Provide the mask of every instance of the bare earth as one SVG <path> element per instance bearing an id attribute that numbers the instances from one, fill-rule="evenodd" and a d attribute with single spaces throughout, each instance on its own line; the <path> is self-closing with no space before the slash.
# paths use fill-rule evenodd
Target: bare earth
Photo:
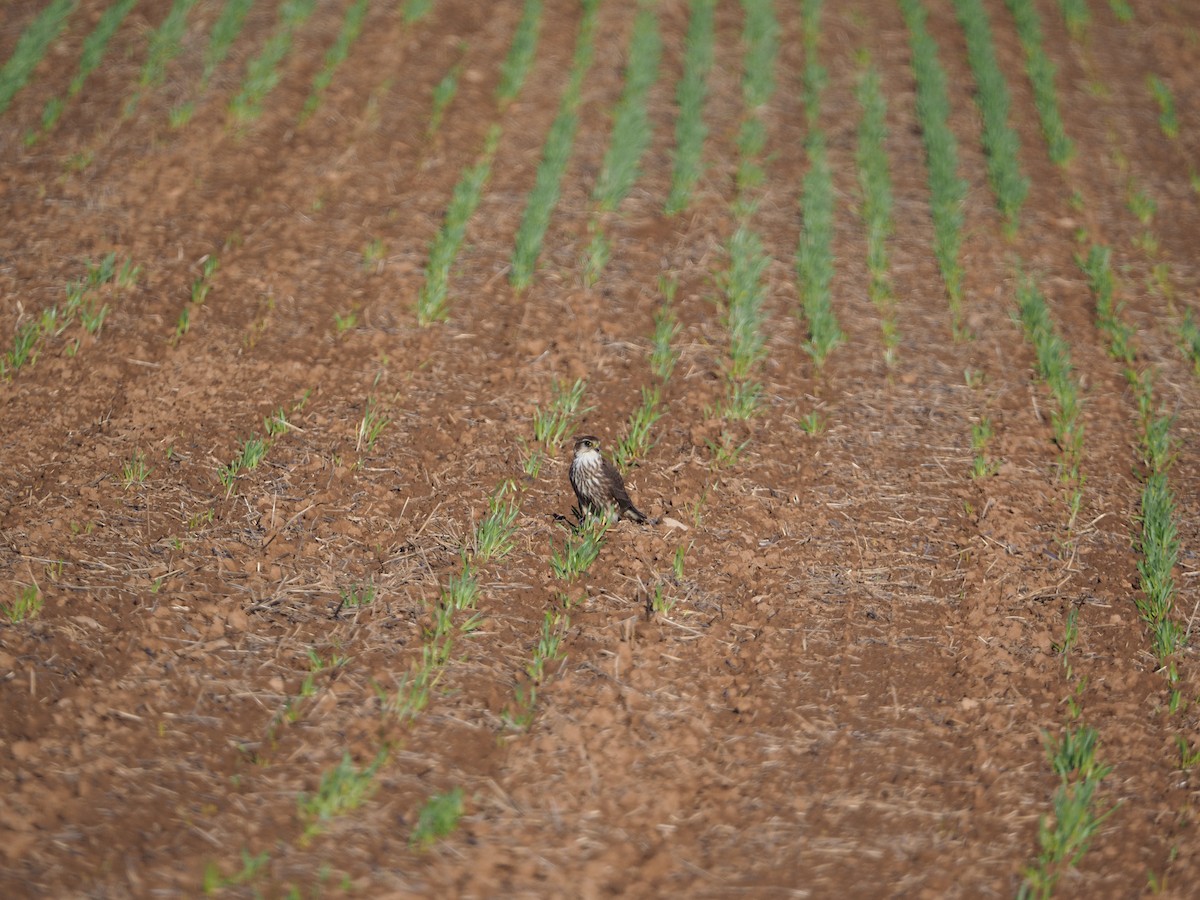
<path id="1" fill-rule="evenodd" d="M 485 896 L 1012 897 L 1038 853 L 1038 826 L 1058 786 L 1042 737 L 1061 735 L 1074 696 L 1108 766 L 1095 810 L 1115 808 L 1059 893 L 1077 897 L 1194 896 L 1200 877 L 1198 770 L 1183 766 L 1178 741 L 1200 745 L 1196 654 L 1181 652 L 1179 710 L 1137 610 L 1140 465 L 1137 404 L 1096 323 L 1076 232 L 1113 247 L 1121 300 L 1179 448 L 1170 476 L 1179 530 L 1177 618 L 1189 627 L 1200 602 L 1200 382 L 1177 345 L 1176 322 L 1197 303 L 1200 202 L 1188 176 L 1200 163 L 1200 51 L 1193 3 L 1145 2 L 1127 25 L 1097 0 L 1085 38 L 1071 39 L 1055 3 L 1038 2 L 1075 161 L 1059 170 L 1046 155 L 1012 18 L 1001 2 L 987 3 L 1031 188 L 1016 238 L 1005 240 L 986 175 L 964 38 L 947 1 L 926 4 L 948 79 L 967 199 L 965 211 L 966 339 L 956 340 L 936 262 L 907 31 L 894 3 L 827 3 L 822 19 L 823 114 L 836 195 L 834 308 L 847 338 L 818 373 L 806 351 L 794 266 L 805 155 L 799 4 L 782 4 L 778 89 L 768 108 L 767 182 L 753 224 L 770 256 L 764 403 L 758 416 L 732 427 L 743 454 L 723 467 L 712 456 L 729 338 L 720 313 L 742 105 L 741 5 L 718 3 L 703 183 L 686 213 L 665 217 L 688 4 L 658 4 L 665 54 L 649 107 L 655 134 L 634 192 L 604 223 L 614 250 L 599 283 L 584 287 L 581 260 L 637 4 L 603 2 L 577 140 L 532 289 L 516 296 L 507 275 L 516 230 L 570 66 L 580 12 L 574 2 L 547 0 L 534 67 L 516 103 L 500 112 L 494 92 L 521 5 L 441 0 L 415 25 L 379 2 L 312 120 L 296 119 L 348 3 L 321 0 L 296 39 L 259 121 L 235 127 L 227 105 L 276 23 L 276 3 L 258 3 L 207 93 L 196 90 L 218 2 L 200 0 L 164 84 L 121 118 L 167 0 L 138 3 L 55 130 L 27 146 L 48 99 L 64 95 L 105 1 L 86 0 L 0 121 L 0 348 L 110 251 L 143 268 L 136 286 L 100 289 L 111 312 L 95 338 L 74 325 L 0 386 L 0 602 L 36 583 L 43 611 L 0 632 L 0 896 L 195 896 L 206 882 L 236 895 Z M 581 428 L 615 444 L 646 387 L 660 276 L 678 280 L 679 359 L 649 451 L 627 477 L 634 501 L 659 524 L 619 523 L 582 579 L 566 586 L 549 566 L 567 538 L 569 444 L 552 449 L 536 478 L 521 471 L 536 408 L 549 406 L 556 380 L 588 382 Z M 494 490 L 513 478 L 520 505 L 513 551 L 481 566 L 480 628 L 457 636 L 426 709 L 406 720 L 383 705 L 420 660 L 434 608 Z M 883 74 L 896 205 L 891 267 L 901 342 L 894 366 L 884 363 L 880 313 L 870 301 L 855 159 L 861 49 Z M 1014 313 L 1015 261 L 1037 276 L 1084 391 L 1084 504 L 1072 525 L 1051 426 L 1052 403 Z M 490 181 L 452 274 L 448 321 L 420 329 L 413 306 L 454 185 L 495 121 L 504 126 Z M 348 753 L 356 771 L 380 759 L 366 796 L 308 833 L 299 804 Z M 510 722 L 543 621 L 565 591 L 572 602 L 560 660 L 547 667 L 527 730 Z M 461 787 L 464 815 L 450 834 L 426 848 L 409 843 L 426 800 Z M 216 475 L 282 406 L 291 425 L 228 493 Z M 44 3 L 13 0 L 0 12 L 0 61 Z M 996 475 L 972 479 L 971 422 L 991 418 Z M 1182 133 L 1167 142 L 1146 79 L 1153 71 L 1173 89 Z M 438 132 L 427 136 L 433 88 L 463 58 L 461 85 Z M 1157 201 L 1152 251 L 1126 202 L 1131 182 Z M 390 421 L 369 449 L 357 435 L 369 402 Z M 220 259 L 204 304 L 189 304 L 207 254 Z M 1078 639 L 1065 659 L 1059 651 L 1069 610 L 1078 610 Z M 140 452 L 150 472 L 126 487 L 121 470 Z M 347 607 L 342 592 L 372 583 L 374 603 Z M 168 110 L 192 98 L 193 120 L 172 129 Z M 648 609 L 655 584 L 676 602 L 665 615 Z M 1153 286 L 1153 265 L 1169 262 L 1170 292 Z M 800 426 L 815 410 L 825 430 L 812 436 Z M 174 338 L 185 305 L 191 329 Z"/>

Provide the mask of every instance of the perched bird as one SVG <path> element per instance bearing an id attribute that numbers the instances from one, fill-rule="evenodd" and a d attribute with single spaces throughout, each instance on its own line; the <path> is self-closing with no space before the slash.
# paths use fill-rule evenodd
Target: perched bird
<path id="1" fill-rule="evenodd" d="M 616 469 L 601 453 L 599 438 L 584 434 L 576 439 L 569 474 L 570 481 L 579 502 L 581 513 L 603 514 L 609 507 L 617 507 L 618 518 L 627 517 L 638 523 L 647 523 L 647 517 L 634 506 L 626 490 L 622 477 Z"/>

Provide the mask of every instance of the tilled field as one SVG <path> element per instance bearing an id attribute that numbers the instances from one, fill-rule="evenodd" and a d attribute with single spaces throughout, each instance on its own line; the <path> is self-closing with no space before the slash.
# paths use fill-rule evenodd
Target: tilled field
<path id="1" fill-rule="evenodd" d="M 0 83 L 0 786 L 0 892 L 5 896 L 602 896 L 1086 896 L 1193 895 L 1199 879 L 1200 684 L 1189 639 L 1200 600 L 1200 310 L 1195 235 L 1200 233 L 1200 52 L 1194 3 L 1002 2 L 468 2 L 12 0 L 1 14 Z M 578 521 L 567 474 L 575 434 L 597 434 L 651 523 Z M 1054 161 L 1019 13 L 1033 10 L 1071 157 Z M 997 113 L 966 24 L 979 13 L 1009 107 Z M 877 86 L 885 181 L 871 181 L 865 80 Z M 1027 188 L 1015 214 L 1004 211 L 1002 137 Z M 921 62 L 920 33 L 931 39 L 946 104 L 940 119 Z M 938 124 L 951 137 L 950 204 L 938 207 Z M 686 191 L 687 121 L 699 110 L 699 164 Z M 605 194 L 622 147 L 636 168 L 620 190 Z"/>

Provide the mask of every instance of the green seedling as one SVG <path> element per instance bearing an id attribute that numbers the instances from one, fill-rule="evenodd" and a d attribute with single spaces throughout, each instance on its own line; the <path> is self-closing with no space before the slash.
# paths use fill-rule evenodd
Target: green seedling
<path id="1" fill-rule="evenodd" d="M 593 192 L 593 200 L 601 211 L 615 211 L 632 188 L 639 174 L 640 163 L 653 135 L 647 105 L 647 94 L 657 79 L 662 47 L 655 10 L 652 4 L 642 3 L 635 19 L 625 74 L 624 90 L 614 112 L 610 143 Z"/>
<path id="2" fill-rule="evenodd" d="M 241 869 L 230 876 L 223 876 L 216 863 L 210 862 L 206 867 L 203 878 L 202 889 L 205 895 L 214 895 L 230 888 L 247 884 L 253 881 L 264 872 L 269 860 L 268 851 L 253 856 L 245 848 L 241 852 Z"/>
<path id="3" fill-rule="evenodd" d="M 661 389 L 657 387 L 651 388 L 643 387 L 641 391 L 642 403 L 630 416 L 626 435 L 617 445 L 614 451 L 614 460 L 621 471 L 627 471 L 634 461 L 645 455 L 652 445 L 649 434 L 652 427 L 663 414 L 660 408 L 661 396 Z"/>
<path id="4" fill-rule="evenodd" d="M 799 419 L 798 424 L 802 431 L 811 436 L 818 436 L 826 430 L 826 423 L 824 419 L 815 409 Z"/>
<path id="5" fill-rule="evenodd" d="M 434 87 L 432 97 L 432 110 L 429 124 L 426 131 L 427 135 L 433 135 L 439 128 L 447 108 L 457 94 L 460 76 L 465 66 L 465 60 L 461 58 Z M 465 45 L 460 43 L 459 48 L 460 53 L 465 52 Z"/>
<path id="6" fill-rule="evenodd" d="M 357 429 L 357 436 L 356 453 L 370 452 L 378 438 L 391 421 L 378 408 L 374 398 L 367 398 L 364 415 Z"/>
<path id="7" fill-rule="evenodd" d="M 457 827 L 464 810 L 462 787 L 457 787 L 450 791 L 431 796 L 421 810 L 409 841 L 410 848 L 426 850 L 439 840 L 451 835 Z"/>
<path id="8" fill-rule="evenodd" d="M 23 88 L 51 44 L 63 29 L 67 19 L 76 7 L 77 0 L 51 0 L 19 37 L 10 57 L 0 70 L 0 115 L 6 111 L 16 93 Z"/>
<path id="9" fill-rule="evenodd" d="M 374 760 L 360 769 L 355 766 L 349 752 L 345 753 L 339 764 L 324 774 L 316 792 L 311 795 L 301 794 L 297 802 L 299 816 L 304 825 L 300 844 L 306 844 L 326 827 L 331 819 L 356 809 L 372 795 L 377 787 L 375 776 L 387 758 L 387 750 L 380 751 Z"/>
<path id="10" fill-rule="evenodd" d="M 265 99 L 281 80 L 280 68 L 291 50 L 295 33 L 311 15 L 316 5 L 316 0 L 284 0 L 279 8 L 277 26 L 258 54 L 249 61 L 241 88 L 230 103 L 229 110 L 235 122 L 243 123 L 256 119 L 261 115 Z"/>
<path id="11" fill-rule="evenodd" d="M 666 299 L 655 315 L 655 330 L 653 340 L 653 347 L 650 358 L 651 371 L 664 382 L 668 380 L 679 357 L 679 351 L 673 344 L 682 328 L 672 308 L 671 301 Z"/>
<path id="12" fill-rule="evenodd" d="M 371 606 L 377 598 L 379 588 L 372 582 L 368 581 L 364 583 L 355 583 L 339 590 L 340 606 L 353 609 Z"/>
<path id="13" fill-rule="evenodd" d="M 141 451 L 136 451 L 131 459 L 125 462 L 122 467 L 121 478 L 123 486 L 127 490 L 135 484 L 141 485 L 149 475 L 150 471 L 145 462 L 145 454 Z"/>
<path id="14" fill-rule="evenodd" d="M 448 313 L 448 290 L 450 271 L 463 243 L 467 226 L 480 201 L 483 189 L 488 181 L 501 134 L 500 125 L 493 125 L 489 130 L 481 156 L 477 163 L 464 171 L 454 189 L 441 229 L 431 245 L 425 273 L 425 281 L 418 296 L 416 307 L 418 323 L 423 326 L 445 319 Z"/>
<path id="15" fill-rule="evenodd" d="M 473 557 L 480 565 L 491 559 L 505 557 L 511 550 L 513 545 L 512 540 L 516 530 L 515 523 L 519 510 L 516 498 L 512 496 L 513 486 L 508 482 L 489 499 L 489 512 L 480 522 L 475 532 L 473 542 Z"/>
<path id="16" fill-rule="evenodd" d="M 373 238 L 364 245 L 361 253 L 362 259 L 361 268 L 366 271 L 381 271 L 387 257 L 387 245 L 381 238 Z"/>
<path id="17" fill-rule="evenodd" d="M 40 589 L 35 583 L 21 588 L 12 602 L 0 604 L 4 617 L 11 623 L 19 623 L 35 617 L 41 610 L 44 604 Z"/>
<path id="18" fill-rule="evenodd" d="M 580 379 L 569 385 L 561 383 L 556 378 L 553 384 L 553 397 L 549 409 L 535 409 L 533 421 L 535 440 L 556 449 L 572 433 L 578 418 L 594 407 L 581 408 L 582 399 L 587 387 L 586 380 Z"/>

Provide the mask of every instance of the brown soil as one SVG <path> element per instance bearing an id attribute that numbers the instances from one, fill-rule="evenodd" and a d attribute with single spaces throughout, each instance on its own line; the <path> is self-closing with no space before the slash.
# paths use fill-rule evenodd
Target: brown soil
<path id="1" fill-rule="evenodd" d="M 664 218 L 688 4 L 662 3 L 663 73 L 649 100 L 655 135 L 635 192 L 606 222 L 613 258 L 597 286 L 583 287 L 580 264 L 636 3 L 603 3 L 577 143 L 532 290 L 516 297 L 506 280 L 513 239 L 567 74 L 579 17 L 576 3 L 547 2 L 535 66 L 517 103 L 500 114 L 492 98 L 520 5 L 441 0 L 413 27 L 379 3 L 313 120 L 297 128 L 297 116 L 348 3 L 322 2 L 297 38 L 261 121 L 236 129 L 226 115 L 248 61 L 274 28 L 276 4 L 257 4 L 207 95 L 194 96 L 218 2 L 196 5 L 182 53 L 129 120 L 120 116 L 167 0 L 137 4 L 101 65 L 51 134 L 26 146 L 47 99 L 64 94 L 104 0 L 87 0 L 0 122 L 0 347 L 110 250 L 142 267 L 137 287 L 101 290 L 112 310 L 97 338 L 70 329 L 0 388 L 0 601 L 36 583 L 46 604 L 34 619 L 0 626 L 0 895 L 17 897 L 195 895 L 209 869 L 235 881 L 246 854 L 266 862 L 231 893 L 468 896 L 1012 896 L 1038 853 L 1038 826 L 1057 788 L 1042 736 L 1061 734 L 1073 692 L 1109 766 L 1095 809 L 1116 808 L 1059 889 L 1067 896 L 1192 895 L 1200 879 L 1195 769 L 1181 768 L 1177 738 L 1200 744 L 1194 653 L 1180 654 L 1182 710 L 1175 712 L 1137 611 L 1138 421 L 1136 404 L 1097 327 L 1086 280 L 1074 262 L 1078 228 L 1113 247 L 1126 311 L 1180 446 L 1171 476 L 1179 521 L 1178 618 L 1190 626 L 1200 589 L 1200 385 L 1176 343 L 1175 322 L 1196 300 L 1200 205 L 1188 179 L 1200 156 L 1200 47 L 1182 6 L 1141 2 L 1131 25 L 1097 2 L 1085 41 L 1069 39 L 1054 3 L 1039 3 L 1076 160 L 1063 172 L 1047 160 L 1011 19 L 1001 2 L 988 3 L 1031 187 L 1018 238 L 1006 242 L 988 189 L 964 41 L 949 4 L 928 4 L 950 84 L 966 203 L 967 340 L 956 340 L 932 251 L 927 182 L 904 22 L 892 4 L 827 4 L 823 17 L 824 117 L 837 196 L 835 309 L 848 338 L 818 374 L 805 350 L 793 267 L 805 157 L 796 5 L 779 4 L 783 27 L 766 187 L 754 224 L 770 254 L 765 402 L 737 462 L 718 468 L 710 451 L 728 341 L 719 310 L 741 107 L 741 6 L 719 3 L 704 183 L 687 214 Z M 649 452 L 629 477 L 634 501 L 661 524 L 616 526 L 587 575 L 566 589 L 549 568 L 572 502 L 563 447 L 530 479 L 520 469 L 535 407 L 549 404 L 554 380 L 588 379 L 586 429 L 614 443 L 653 377 L 648 360 L 660 274 L 679 280 L 680 357 Z M 434 605 L 495 488 L 512 478 L 521 490 L 514 551 L 482 567 L 481 628 L 457 640 L 426 710 L 407 722 L 383 714 L 381 702 L 419 659 Z M 885 76 L 897 230 L 889 246 L 902 343 L 890 369 L 868 288 L 855 170 L 857 53 L 865 48 Z M 1084 390 L 1084 507 L 1071 527 L 1045 390 L 1013 313 L 1015 258 L 1039 278 Z M 453 272 L 450 321 L 421 330 L 412 308 L 452 188 L 495 120 L 504 128 L 491 180 Z M 370 797 L 307 839 L 297 805 L 347 753 L 361 767 L 387 748 Z M 505 725 L 545 616 L 565 588 L 577 605 L 527 731 Z M 466 799 L 458 828 L 427 850 L 409 844 L 424 801 L 458 786 Z M 227 495 L 216 474 L 281 406 L 293 425 Z M 439 133 L 426 137 L 433 87 L 461 56 L 467 66 Z M 998 474 L 972 480 L 971 422 L 990 416 Z M 1172 85 L 1183 132 L 1162 140 L 1147 73 Z M 1157 201 L 1155 256 L 1126 204 L 1129 180 Z M 185 336 L 172 338 L 207 254 L 221 262 Z M 4 10 L 0 60 L 43 4 L 17 0 Z M 368 397 L 391 421 L 368 451 L 357 440 Z M 365 582 L 379 587 L 374 604 L 347 610 L 339 592 Z M 1080 633 L 1066 665 L 1058 649 L 1071 609 Z M 121 470 L 139 452 L 151 472 L 127 488 Z M 647 612 L 655 583 L 677 602 L 665 616 Z M 192 122 L 172 130 L 168 110 L 195 98 Z M 1152 267 L 1168 261 L 1173 294 L 1152 288 Z M 346 661 L 311 678 L 311 653 Z M 378 238 L 387 252 L 364 267 L 363 247 Z M 827 428 L 810 437 L 800 423 L 815 410 Z"/>

